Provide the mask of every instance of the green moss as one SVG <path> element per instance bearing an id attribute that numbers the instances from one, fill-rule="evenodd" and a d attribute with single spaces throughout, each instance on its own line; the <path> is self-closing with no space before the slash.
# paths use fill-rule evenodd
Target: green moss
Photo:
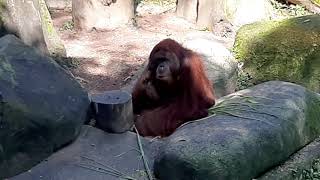
<path id="1" fill-rule="evenodd" d="M 50 55 L 53 55 L 58 56 L 56 55 L 62 56 L 66 56 L 66 51 L 64 46 L 57 33 L 54 28 L 52 20 L 48 9 L 46 5 L 44 0 L 38 0 L 40 11 L 42 27 L 44 32 L 45 39 Z"/>
<path id="2" fill-rule="evenodd" d="M 2 12 L 2 10 L 6 9 L 5 0 L 0 0 L 0 9 L 1 11 L 0 12 Z M 1 17 L 1 16 L 0 15 L 0 17 Z"/>
<path id="3" fill-rule="evenodd" d="M 47 29 L 47 31 L 51 36 L 54 31 L 54 28 L 51 18 L 49 11 L 47 10 L 45 2 L 43 0 L 39 0 L 39 5 L 41 13 L 42 26 Z"/>
<path id="4" fill-rule="evenodd" d="M 4 57 L 0 56 L 0 80 L 3 80 L 9 82 L 13 87 L 17 85 L 17 83 L 15 79 L 16 78 L 15 75 L 15 71 L 12 67 L 11 65 Z"/>
<path id="5" fill-rule="evenodd" d="M 235 44 L 234 49 L 237 60 L 244 62 L 244 71 L 250 74 L 253 78 L 251 83 L 256 84 L 271 80 L 279 80 L 288 81 L 304 85 L 310 89 L 316 91 L 320 90 L 320 16 L 316 15 L 311 15 L 302 17 L 289 19 L 282 21 L 274 21 L 250 24 L 243 27 L 239 30 Z"/>
<path id="6" fill-rule="evenodd" d="M 319 95 L 308 93 L 307 92 L 306 101 L 311 103 L 306 106 L 306 119 L 310 119 L 310 120 L 306 127 L 307 133 L 306 133 L 308 137 L 315 137 L 319 134 L 320 130 L 319 118 L 318 115 L 320 111 L 320 101 L 319 97 L 316 97 Z"/>
<path id="7" fill-rule="evenodd" d="M 5 9 L 5 5 L 4 2 L 5 4 L 4 0 L 0 0 L 0 29 L 3 23 L 3 18 L 2 15 L 3 17 L 2 11 L 3 13 Z"/>
<path id="8" fill-rule="evenodd" d="M 320 179 L 320 159 L 316 159 L 314 160 L 313 161 L 311 167 L 307 169 L 308 168 L 302 169 L 296 169 L 292 170 L 292 179 L 297 180 L 316 180 Z"/>

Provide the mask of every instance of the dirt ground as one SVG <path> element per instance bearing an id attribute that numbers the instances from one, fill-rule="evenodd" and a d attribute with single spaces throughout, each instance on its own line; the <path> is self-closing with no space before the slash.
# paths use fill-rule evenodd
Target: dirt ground
<path id="1" fill-rule="evenodd" d="M 91 93 L 118 89 L 124 86 L 130 81 L 132 76 L 141 68 L 143 62 L 147 60 L 149 54 L 153 47 L 160 41 L 165 38 L 172 38 L 181 41 L 186 34 L 197 31 L 193 24 L 181 18 L 175 16 L 174 11 L 175 7 L 164 7 L 146 4 L 138 8 L 138 14 L 135 25 L 131 25 L 127 27 L 122 27 L 115 30 L 99 32 L 95 31 L 87 32 L 77 32 L 70 30 L 63 29 L 72 19 L 71 13 L 67 11 L 56 11 L 52 12 L 52 16 L 54 24 L 59 33 L 61 38 L 65 45 L 68 57 L 79 59 L 79 64 L 71 70 L 74 75 L 87 90 Z"/>

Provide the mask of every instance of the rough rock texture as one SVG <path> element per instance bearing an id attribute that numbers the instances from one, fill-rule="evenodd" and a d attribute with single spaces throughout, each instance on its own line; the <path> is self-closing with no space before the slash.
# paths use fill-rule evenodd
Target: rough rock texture
<path id="1" fill-rule="evenodd" d="M 1 115 L 0 142 L 0 179 L 20 173 L 30 168 L 34 165 L 48 156 L 56 150 L 75 139 L 80 132 L 80 128 L 86 118 L 89 105 L 89 99 L 87 93 L 74 78 L 54 61 L 46 56 L 41 55 L 39 51 L 24 44 L 17 38 L 11 34 L 0 38 L 0 90 L 2 94 L 4 103 L 0 104 Z"/>
<path id="2" fill-rule="evenodd" d="M 64 180 L 68 179 L 83 180 L 116 180 L 123 179 L 109 174 L 104 170 L 110 170 L 112 168 L 127 176 L 133 177 L 140 180 L 148 179 L 145 170 L 137 142 L 136 134 L 129 132 L 121 134 L 109 134 L 98 129 L 88 126 L 83 126 L 80 136 L 74 143 L 52 155 L 45 161 L 36 166 L 29 171 L 15 177 L 11 178 L 11 180 L 33 180 L 41 178 L 43 180 Z M 145 154 L 148 159 L 148 163 L 151 169 L 152 167 L 154 157 L 158 151 L 159 143 L 142 138 L 141 139 Z M 103 168 L 98 170 L 97 167 Z"/>
<path id="3" fill-rule="evenodd" d="M 303 171 L 312 169 L 315 161 L 320 158 L 320 138 L 317 138 L 316 140 L 309 144 L 307 146 L 300 150 L 291 157 L 284 163 L 279 166 L 274 168 L 263 175 L 260 177 L 256 179 L 260 180 L 293 180 L 306 179 L 306 177 L 304 177 L 306 173 Z"/>
<path id="4" fill-rule="evenodd" d="M 207 76 L 212 83 L 215 91 L 215 96 L 218 98 L 235 92 L 237 80 L 237 72 L 238 68 L 237 63 L 234 58 L 231 52 L 221 43 L 212 37 L 213 38 L 207 37 L 195 36 L 187 38 L 183 44 L 183 46 L 192 50 L 198 53 L 203 56 L 204 64 Z"/>
<path id="5" fill-rule="evenodd" d="M 182 126 L 164 142 L 165 146 L 161 147 L 160 153 L 155 162 L 154 169 L 156 175 L 162 179 L 178 180 L 182 179 L 186 180 L 197 179 L 205 180 L 218 179 L 251 179 L 256 177 L 270 168 L 275 166 L 287 159 L 292 154 L 312 141 L 320 135 L 320 96 L 312 92 L 301 86 L 290 83 L 278 81 L 271 81 L 230 95 L 220 99 L 213 110 L 216 115 Z"/>
<path id="6" fill-rule="evenodd" d="M 304 86 L 313 91 L 320 92 L 320 15 L 307 15 L 309 16 L 298 17 L 280 21 L 274 21 L 252 24 L 244 26 L 238 31 L 234 49 L 236 59 L 244 63 L 243 71 L 249 73 L 252 78 L 251 83 L 256 84 L 271 80 L 280 80 L 293 82 Z"/>

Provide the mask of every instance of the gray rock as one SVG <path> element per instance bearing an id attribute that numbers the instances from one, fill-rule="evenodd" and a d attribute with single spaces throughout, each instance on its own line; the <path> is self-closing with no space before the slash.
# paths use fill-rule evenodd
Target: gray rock
<path id="1" fill-rule="evenodd" d="M 295 17 L 278 21 L 267 21 L 255 23 L 243 26 L 238 31 L 233 51 L 238 61 L 243 62 L 243 73 L 250 75 L 249 79 L 243 82 L 244 88 L 249 87 L 246 85 L 257 84 L 272 80 L 278 80 L 292 82 L 304 86 L 311 90 L 320 93 L 320 15 L 307 15 L 305 16 Z"/>
<path id="2" fill-rule="evenodd" d="M 88 169 L 88 167 L 98 166 L 104 169 L 110 169 L 111 167 L 126 175 L 133 177 L 140 180 L 147 179 L 144 166 L 139 149 L 136 135 L 132 132 L 128 132 L 121 134 L 110 134 L 89 126 L 84 126 L 79 137 L 74 143 L 54 154 L 45 161 L 36 166 L 29 171 L 15 177 L 11 178 L 11 180 L 32 180 L 41 178 L 43 180 L 64 180 L 68 179 L 83 180 L 119 180 L 119 178 L 106 173 L 100 173 L 98 169 L 94 170 Z M 151 141 L 141 137 L 142 144 L 151 169 L 154 158 L 160 144 L 156 141 Z M 101 168 L 100 171 L 104 171 Z"/>
<path id="3" fill-rule="evenodd" d="M 204 60 L 204 64 L 207 75 L 209 79 L 213 84 L 215 92 L 217 98 L 233 93 L 236 89 L 237 78 L 238 66 L 231 52 L 220 42 L 209 36 L 200 35 L 198 36 L 191 36 L 187 38 L 183 44 L 183 46 L 192 50 L 202 55 Z"/>
<path id="4" fill-rule="evenodd" d="M 297 179 L 295 180 L 302 179 L 307 179 L 308 174 L 303 171 L 308 170 L 310 170 L 315 162 L 315 160 L 319 159 L 320 157 L 320 138 L 318 138 L 306 146 L 305 147 L 294 154 L 285 162 L 279 166 L 276 167 L 262 175 L 262 176 L 256 179 L 261 180 L 288 180 Z M 313 168 L 318 167 L 317 165 Z"/>
<path id="5" fill-rule="evenodd" d="M 180 180 L 199 179 L 203 180 L 210 179 L 252 179 L 274 166 L 278 165 L 285 160 L 292 154 L 312 141 L 320 135 L 320 96 L 312 92 L 301 86 L 290 83 L 278 81 L 271 81 L 253 87 L 249 89 L 243 90 L 220 99 L 218 103 L 213 110 L 216 115 L 192 123 L 186 124 L 181 127 L 165 141 L 160 153 L 155 162 L 154 167 L 155 174 L 161 179 Z"/>
<path id="6" fill-rule="evenodd" d="M 20 173 L 30 168 L 37 163 L 47 157 L 56 150 L 75 139 L 80 132 L 80 128 L 86 119 L 89 102 L 88 94 L 73 77 L 73 76 L 62 68 L 52 59 L 42 55 L 37 50 L 22 43 L 19 39 L 12 35 L 6 35 L 0 39 L 0 88 L 3 97 L 3 101 L 0 105 L 2 123 L 0 129 L 0 179 Z"/>

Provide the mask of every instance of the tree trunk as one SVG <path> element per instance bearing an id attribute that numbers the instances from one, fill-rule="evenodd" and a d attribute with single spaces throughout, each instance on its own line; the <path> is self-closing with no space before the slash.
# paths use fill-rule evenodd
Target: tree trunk
<path id="1" fill-rule="evenodd" d="M 54 28 L 51 17 L 44 1 L 45 0 L 4 0 L 1 2 L 0 0 L 0 18 L 3 24 L 2 30 L 1 31 L 5 30 L 5 32 L 0 32 L 0 34 L 4 35 L 9 33 L 14 34 L 20 38 L 25 44 L 35 47 L 45 54 L 64 56 L 66 55 L 65 47 L 64 46 Z"/>
<path id="2" fill-rule="evenodd" d="M 92 95 L 91 99 L 93 104 L 94 110 L 93 116 L 96 121 L 96 126 L 101 129 L 108 132 L 115 133 L 122 133 L 129 130 L 133 127 L 134 121 L 133 122 L 134 117 L 133 115 L 132 106 L 131 95 L 124 91 L 109 91 L 99 94 Z"/>
<path id="3" fill-rule="evenodd" d="M 220 0 L 178 0 L 176 12 L 177 16 L 182 17 L 187 20 L 196 24 L 198 28 L 212 30 L 213 25 L 218 22 L 222 19 L 224 18 L 224 8 L 223 10 L 224 1 Z"/>
<path id="4" fill-rule="evenodd" d="M 113 29 L 126 24 L 131 23 L 131 21 L 134 17 L 134 0 L 76 0 L 72 0 L 72 13 L 74 24 L 76 29 L 89 31 L 93 29 L 104 30 Z"/>
<path id="5" fill-rule="evenodd" d="M 198 14 L 198 0 L 178 0 L 177 5 L 176 12 L 177 16 L 182 17 L 189 21 L 193 23 L 196 23 Z"/>
<path id="6" fill-rule="evenodd" d="M 39 12 L 36 8 L 34 2 L 29 0 L 25 1 L 17 0 L 7 0 L 6 6 L 7 8 L 7 13 L 6 17 L 4 21 L 5 25 L 10 29 L 10 32 L 14 32 L 25 44 L 36 47 L 43 53 L 48 54 L 48 51 L 42 31 L 41 20 Z"/>
<path id="7" fill-rule="evenodd" d="M 222 19 L 224 18 L 224 8 L 223 10 L 224 1 L 218 0 L 198 0 L 199 2 L 198 12 L 197 25 L 200 28 L 205 28 L 209 30 L 212 30 L 213 25 L 218 22 Z"/>

